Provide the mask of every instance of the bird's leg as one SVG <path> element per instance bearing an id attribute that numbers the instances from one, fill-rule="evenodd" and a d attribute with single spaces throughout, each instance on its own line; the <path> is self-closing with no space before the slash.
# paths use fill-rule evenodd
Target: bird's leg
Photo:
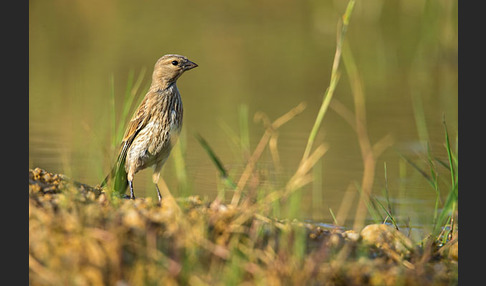
<path id="1" fill-rule="evenodd" d="M 130 190 L 130 199 L 134 200 L 135 198 L 133 188 L 133 184 L 131 180 L 128 181 L 128 182 Z"/>
<path id="2" fill-rule="evenodd" d="M 130 168 L 127 173 L 127 179 L 130 191 L 130 199 L 134 200 L 135 198 L 133 187 L 133 183 L 134 175 L 133 168 Z"/>
<path id="3" fill-rule="evenodd" d="M 159 205 L 162 200 L 162 197 L 159 189 L 157 184 L 155 184 L 156 189 L 159 203 Z"/>
<path id="4" fill-rule="evenodd" d="M 161 203 L 162 197 L 162 196 L 159 189 L 158 184 L 159 179 L 160 175 L 160 170 L 163 164 L 164 163 L 160 164 L 161 163 L 154 165 L 154 171 L 152 177 L 153 182 L 155 185 L 157 193 L 159 204 Z"/>

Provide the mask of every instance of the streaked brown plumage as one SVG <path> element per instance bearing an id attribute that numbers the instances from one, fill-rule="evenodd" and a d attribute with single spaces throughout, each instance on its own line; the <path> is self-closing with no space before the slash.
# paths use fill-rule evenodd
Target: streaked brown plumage
<path id="1" fill-rule="evenodd" d="M 102 187 L 111 179 L 115 178 L 114 190 L 124 194 L 128 185 L 130 189 L 130 198 L 134 200 L 133 177 L 137 172 L 153 165 L 153 182 L 156 187 L 158 197 L 161 201 L 161 195 L 157 183 L 159 179 L 160 171 L 178 137 L 182 126 L 183 110 L 181 97 L 176 84 L 177 79 L 186 71 L 199 66 L 182 55 L 168 54 L 160 58 L 155 65 L 150 88 L 129 123 L 124 135 L 116 163 L 112 170 L 101 184 Z"/>

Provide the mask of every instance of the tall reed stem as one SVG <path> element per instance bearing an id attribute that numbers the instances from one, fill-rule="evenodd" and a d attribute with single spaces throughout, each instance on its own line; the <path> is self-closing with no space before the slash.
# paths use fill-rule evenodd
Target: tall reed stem
<path id="1" fill-rule="evenodd" d="M 331 74 L 330 85 L 326 90 L 323 101 L 309 136 L 302 160 L 302 162 L 306 160 L 309 156 L 313 144 L 325 114 L 328 108 L 338 82 L 340 77 L 339 66 L 341 58 L 343 40 L 349 23 L 350 17 L 354 7 L 355 1 L 349 1 L 345 12 L 342 18 L 341 32 L 337 34 L 337 42 L 335 54 Z"/>

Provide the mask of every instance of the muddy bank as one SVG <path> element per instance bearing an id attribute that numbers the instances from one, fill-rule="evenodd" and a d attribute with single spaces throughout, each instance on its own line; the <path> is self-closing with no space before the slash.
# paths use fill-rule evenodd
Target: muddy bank
<path id="1" fill-rule="evenodd" d="M 326 228 L 309 223 L 271 218 L 244 205 L 236 207 L 217 201 L 204 201 L 196 196 L 175 199 L 165 198 L 160 205 L 150 198 L 132 200 L 111 198 L 101 189 L 73 181 L 61 174 L 53 174 L 37 168 L 29 171 L 29 268 L 31 285 L 60 284 L 73 280 L 74 284 L 109 285 L 124 283 L 130 285 L 151 284 L 175 285 L 179 284 L 222 285 L 246 283 L 272 285 L 383 285 L 387 284 L 420 285 L 426 284 L 441 285 L 457 284 L 458 231 L 444 244 L 433 236 L 418 242 L 413 241 L 394 227 L 382 224 L 371 224 L 356 232 L 337 226 Z"/>

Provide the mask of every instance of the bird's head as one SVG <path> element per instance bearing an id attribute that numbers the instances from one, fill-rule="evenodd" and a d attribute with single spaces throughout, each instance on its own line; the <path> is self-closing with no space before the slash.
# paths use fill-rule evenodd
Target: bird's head
<path id="1" fill-rule="evenodd" d="M 197 64 L 191 61 L 186 57 L 181 55 L 173 54 L 167 54 L 162 57 L 156 62 L 152 78 L 152 85 L 156 85 L 165 88 L 176 81 L 185 71 L 192 69 L 198 66 Z"/>

